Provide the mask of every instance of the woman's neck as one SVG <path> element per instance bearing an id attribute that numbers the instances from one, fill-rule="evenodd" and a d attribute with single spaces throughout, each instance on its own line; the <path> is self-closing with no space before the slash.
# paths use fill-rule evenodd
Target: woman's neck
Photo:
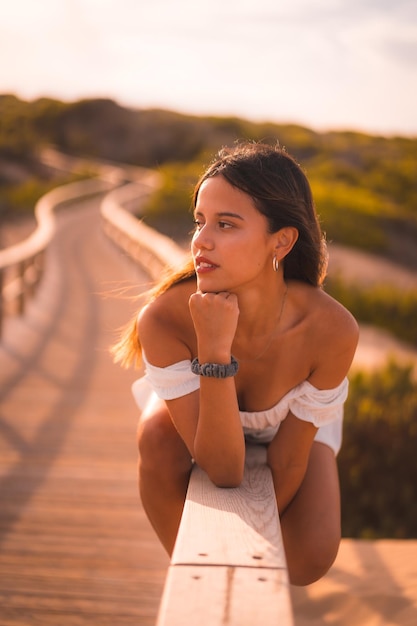
<path id="1" fill-rule="evenodd" d="M 236 339 L 243 338 L 247 342 L 253 339 L 262 338 L 269 335 L 278 328 L 284 314 L 285 310 L 288 292 L 288 286 L 283 279 L 269 287 L 269 289 L 255 292 L 248 292 L 237 294 L 238 298 L 240 313 L 236 335 Z M 264 296 L 266 292 L 269 296 Z"/>

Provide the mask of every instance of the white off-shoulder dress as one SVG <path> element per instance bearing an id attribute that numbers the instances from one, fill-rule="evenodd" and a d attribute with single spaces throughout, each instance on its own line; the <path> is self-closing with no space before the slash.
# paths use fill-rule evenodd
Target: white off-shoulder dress
<path id="1" fill-rule="evenodd" d="M 240 411 L 240 416 L 245 436 L 250 443 L 267 443 L 271 441 L 277 432 L 281 423 L 286 417 L 289 411 L 299 419 L 310 422 L 319 429 L 314 440 L 327 445 L 333 450 L 335 455 L 339 452 L 342 441 L 343 407 L 348 391 L 348 381 L 346 377 L 336 388 L 325 390 L 319 390 L 306 380 L 292 389 L 274 406 L 266 410 L 253 412 Z M 143 359 L 145 366 L 145 375 L 134 382 L 132 388 L 134 398 L 138 406 L 143 410 L 149 401 L 156 396 L 165 400 L 174 399 L 196 391 L 200 385 L 200 377 L 195 375 L 191 371 L 191 360 L 184 360 L 163 368 L 157 367 L 149 363 L 143 353 Z"/>

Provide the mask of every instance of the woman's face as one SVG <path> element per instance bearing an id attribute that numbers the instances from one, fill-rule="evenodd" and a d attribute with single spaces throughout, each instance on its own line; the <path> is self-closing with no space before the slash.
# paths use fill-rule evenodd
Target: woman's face
<path id="1" fill-rule="evenodd" d="M 229 184 L 223 176 L 218 175 L 204 181 L 199 190 L 194 216 L 196 228 L 191 245 L 199 291 L 206 292 L 230 291 L 236 293 L 241 289 L 258 283 L 265 275 L 266 268 L 271 272 L 274 249 L 274 238 L 268 231 L 267 220 L 256 208 L 250 196 Z"/>

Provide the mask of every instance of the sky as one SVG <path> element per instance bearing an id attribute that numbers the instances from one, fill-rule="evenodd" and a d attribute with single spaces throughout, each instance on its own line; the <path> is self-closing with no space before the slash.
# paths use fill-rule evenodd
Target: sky
<path id="1" fill-rule="evenodd" d="M 68 101 L 94 97 L 108 97 L 132 108 L 161 108 L 199 115 L 233 115 L 253 120 L 300 124 L 318 130 L 347 129 L 387 135 L 395 134 L 417 136 L 417 0 L 13 0 L 3 1 L 0 10 L 0 93 L 13 93 L 28 101 L 44 95 Z"/>

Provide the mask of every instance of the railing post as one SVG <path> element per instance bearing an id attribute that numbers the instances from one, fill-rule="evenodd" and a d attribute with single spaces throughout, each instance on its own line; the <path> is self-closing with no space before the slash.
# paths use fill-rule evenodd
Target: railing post
<path id="1" fill-rule="evenodd" d="M 33 287 L 32 295 L 33 295 L 40 282 L 42 278 L 44 266 L 45 256 L 45 251 L 41 251 L 33 258 L 33 265 L 35 273 L 35 281 Z"/>
<path id="2" fill-rule="evenodd" d="M 23 315 L 25 308 L 26 291 L 25 284 L 25 279 L 26 261 L 24 260 L 17 265 L 18 275 L 19 290 L 16 299 L 17 307 L 17 311 L 16 311 L 18 315 Z"/>
<path id="3" fill-rule="evenodd" d="M 0 339 L 1 335 L 1 323 L 6 313 L 5 299 L 10 300 L 13 304 L 13 313 L 20 315 L 24 314 L 27 298 L 32 295 L 41 278 L 43 267 L 43 254 L 54 233 L 54 218 L 53 213 L 56 208 L 65 202 L 106 192 L 114 188 L 117 182 L 99 178 L 80 181 L 55 188 L 40 198 L 35 207 L 35 215 L 37 222 L 37 228 L 28 238 L 7 248 L 0 250 Z M 12 272 L 16 272 L 13 277 L 5 279 L 4 272 Z M 6 311 L 9 313 L 9 306 Z"/>
<path id="4" fill-rule="evenodd" d="M 4 274 L 4 270 L 0 268 L 0 341 L 2 337 L 3 326 L 4 304 L 3 292 Z"/>

